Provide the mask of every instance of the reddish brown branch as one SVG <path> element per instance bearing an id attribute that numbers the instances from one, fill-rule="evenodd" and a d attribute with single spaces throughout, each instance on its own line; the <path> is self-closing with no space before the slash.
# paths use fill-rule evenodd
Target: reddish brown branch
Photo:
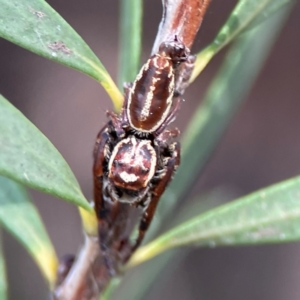
<path id="1" fill-rule="evenodd" d="M 157 52 L 160 44 L 164 41 L 174 39 L 175 34 L 188 48 L 191 48 L 195 38 L 211 0 L 163 0 L 163 15 L 152 51 L 152 55 Z"/>

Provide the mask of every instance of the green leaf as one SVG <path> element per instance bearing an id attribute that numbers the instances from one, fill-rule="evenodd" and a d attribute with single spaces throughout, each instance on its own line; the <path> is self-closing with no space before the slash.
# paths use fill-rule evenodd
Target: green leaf
<path id="1" fill-rule="evenodd" d="M 275 15 L 267 21 L 256 27 L 239 38 L 226 57 L 220 70 L 208 89 L 203 101 L 196 110 L 181 140 L 182 150 L 181 164 L 174 178 L 169 187 L 164 194 L 159 204 L 159 210 L 156 219 L 165 220 L 167 215 L 170 215 L 177 201 L 182 200 L 187 189 L 194 181 L 195 176 L 200 174 L 224 132 L 245 98 L 262 66 L 264 61 L 268 54 L 282 25 L 292 6 Z"/>
<path id="2" fill-rule="evenodd" d="M 121 281 L 121 278 L 119 277 L 115 277 L 110 280 L 109 284 L 102 294 L 100 295 L 99 300 L 107 300 L 111 299 L 112 296 L 115 291 L 115 290 L 119 285 Z"/>
<path id="3" fill-rule="evenodd" d="M 128 300 L 135 299 L 133 300 L 142 299 L 146 299 L 145 295 L 151 291 L 151 295 L 153 295 L 153 290 L 156 291 L 164 287 L 169 276 L 173 273 L 177 271 L 178 266 L 186 256 L 189 251 L 180 251 L 173 250 L 166 252 L 161 255 L 154 258 L 154 260 L 145 262 L 145 264 L 142 264 L 131 270 L 127 270 L 123 279 L 121 283 L 118 287 L 118 289 L 114 290 L 110 298 L 100 299 L 101 300 L 117 299 Z M 133 288 L 129 289 L 128 286 L 138 282 L 138 288 Z M 169 265 L 170 260 L 176 263 Z M 162 299 L 158 296 L 152 299 Z M 162 280 L 157 280 L 158 278 L 162 278 Z"/>
<path id="4" fill-rule="evenodd" d="M 33 204 L 30 200 L 29 196 L 24 187 L 7 178 L 0 176 L 0 221 L 3 226 L 18 239 L 32 256 L 38 265 L 51 288 L 54 284 L 58 262 L 54 249 L 41 220 L 38 212 Z"/>
<path id="5" fill-rule="evenodd" d="M 2 237 L 0 232 L 0 299 L 3 300 L 7 300 L 8 298 L 7 293 L 8 295 L 8 290 L 6 273 L 6 269 L 4 256 L 2 242 Z"/>
<path id="6" fill-rule="evenodd" d="M 142 19 L 142 4 L 143 4 L 141 0 L 120 0 L 121 4 L 121 12 L 120 35 L 120 63 L 119 82 L 119 86 L 122 90 L 124 82 L 133 82 L 139 70 L 141 47 Z"/>
<path id="7" fill-rule="evenodd" d="M 29 0 L 25 1 L 7 0 L 0 0 L 0 36 L 14 43 L 35 53 L 84 73 L 90 76 L 100 82 L 112 99 L 116 108 L 119 109 L 123 101 L 123 97 L 104 67 L 97 57 L 83 40 L 65 20 L 43 0 Z"/>
<path id="8" fill-rule="evenodd" d="M 233 202 L 210 211 L 188 221 L 178 226 L 161 236 L 138 251 L 131 262 L 132 265 L 150 258 L 164 251 L 175 247 L 187 245 L 210 246 L 212 247 L 219 246 L 272 243 L 280 243 L 300 240 L 300 176 L 292 179 L 276 184 L 241 198 Z"/>
<path id="9" fill-rule="evenodd" d="M 200 74 L 212 58 L 214 56 L 222 49 L 242 32 L 251 28 L 264 21 L 285 6 L 295 3 L 295 0 L 240 0 L 219 32 L 211 44 L 210 44 L 198 54 L 193 73 L 190 82 L 194 81 L 196 77 Z"/>
<path id="10" fill-rule="evenodd" d="M 83 195 L 76 179 L 70 168 L 59 152 L 43 134 L 18 110 L 3 97 L 0 94 L 0 174 L 10 178 L 27 186 L 61 198 L 80 206 L 91 211 L 91 207 Z"/>

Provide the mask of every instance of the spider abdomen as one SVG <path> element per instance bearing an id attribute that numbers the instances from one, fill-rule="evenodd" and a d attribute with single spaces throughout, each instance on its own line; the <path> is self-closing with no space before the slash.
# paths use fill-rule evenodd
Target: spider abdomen
<path id="1" fill-rule="evenodd" d="M 129 92 L 127 109 L 127 113 L 130 125 L 134 129 L 138 131 L 150 133 L 158 129 L 165 120 L 170 111 L 172 104 L 172 100 L 174 92 L 174 70 L 172 61 L 169 56 L 158 54 L 154 54 L 142 68 Z"/>

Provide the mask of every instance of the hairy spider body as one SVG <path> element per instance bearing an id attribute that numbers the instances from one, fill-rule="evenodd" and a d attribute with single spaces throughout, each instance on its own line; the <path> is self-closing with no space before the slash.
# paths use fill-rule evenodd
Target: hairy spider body
<path id="1" fill-rule="evenodd" d="M 122 235 L 122 230 L 114 224 L 119 224 L 120 206 L 126 203 L 130 205 L 143 208 L 143 214 L 141 218 L 138 237 L 134 245 L 129 246 L 130 250 L 124 257 L 122 261 L 126 261 L 143 240 L 144 235 L 152 220 L 156 207 L 161 196 L 180 162 L 180 146 L 178 142 L 169 143 L 170 138 L 175 137 L 180 133 L 177 129 L 170 131 L 165 129 L 174 119 L 180 105 L 180 94 L 176 92 L 176 71 L 179 65 L 187 60 L 189 51 L 175 36 L 175 40 L 162 43 L 158 52 L 151 57 L 141 69 L 135 81 L 125 87 L 125 99 L 120 116 L 110 112 L 106 113 L 112 120 L 99 132 L 94 152 L 94 178 L 95 208 L 99 222 L 99 233 L 101 249 L 105 258 L 107 249 L 113 246 L 119 250 L 130 243 Z M 111 267 L 107 259 L 108 268 Z M 116 247 L 116 242 L 120 243 Z"/>
<path id="2" fill-rule="evenodd" d="M 157 158 L 156 153 L 149 140 L 138 140 L 135 136 L 131 136 L 120 141 L 116 146 L 113 151 L 109 161 L 108 170 L 109 170 L 108 177 L 116 186 L 131 190 L 139 190 L 147 187 L 148 183 L 155 173 L 156 163 Z"/>
<path id="3" fill-rule="evenodd" d="M 140 203 L 146 195 L 149 189 L 149 181 L 153 178 L 157 164 L 157 154 L 150 140 L 141 140 L 132 135 L 127 138 L 123 139 L 115 146 L 108 163 L 108 192 L 111 198 L 115 201 L 125 202 L 131 204 L 140 204 Z"/>
<path id="4" fill-rule="evenodd" d="M 118 241 L 120 245 L 114 246 L 121 249 L 124 238 L 122 232 L 116 232 L 116 225 L 120 209 L 120 205 L 125 203 L 134 206 L 143 208 L 143 212 L 139 228 L 139 233 L 135 244 L 124 250 L 126 253 L 123 257 L 123 261 L 126 261 L 134 250 L 140 245 L 153 217 L 156 207 L 161 196 L 180 162 L 180 146 L 178 142 L 169 143 L 157 143 L 154 138 L 148 139 L 137 137 L 129 133 L 123 139 L 119 140 L 111 122 L 109 122 L 99 134 L 96 144 L 94 154 L 94 178 L 95 208 L 99 222 L 99 232 L 101 249 L 105 256 L 108 249 Z M 125 245 L 128 245 L 128 237 L 125 238 Z M 125 228 L 127 223 L 122 221 Z M 111 268 L 109 262 L 107 267 Z"/>

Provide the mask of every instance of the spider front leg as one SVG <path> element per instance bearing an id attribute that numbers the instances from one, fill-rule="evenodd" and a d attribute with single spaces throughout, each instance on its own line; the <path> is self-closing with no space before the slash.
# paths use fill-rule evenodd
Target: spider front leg
<path id="1" fill-rule="evenodd" d="M 161 148 L 165 148 L 167 145 L 168 141 L 172 138 L 173 138 L 177 137 L 180 133 L 179 129 L 177 128 L 175 128 L 171 130 L 166 130 L 159 135 L 155 140 L 155 144 Z"/>
<path id="2" fill-rule="evenodd" d="M 104 261 L 110 273 L 114 274 L 114 269 L 111 262 L 108 251 L 108 247 L 109 237 L 111 233 L 111 229 L 116 213 L 118 209 L 118 203 L 106 200 L 104 194 L 104 179 L 105 167 L 107 164 L 107 158 L 110 152 L 110 145 L 112 138 L 110 132 L 109 124 L 99 132 L 95 146 L 94 151 L 94 164 L 93 168 L 94 182 L 94 194 L 95 210 L 98 220 L 98 231 L 99 235 L 100 249 L 102 253 Z"/>
<path id="3" fill-rule="evenodd" d="M 110 135 L 108 126 L 105 126 L 99 133 L 97 137 L 96 143 L 94 149 L 94 163 L 93 167 L 94 185 L 94 196 L 95 210 L 97 217 L 100 221 L 105 220 L 108 213 L 108 209 L 106 208 L 106 204 L 103 195 L 103 186 L 104 166 L 107 162 L 107 157 L 109 154 L 109 142 L 111 138 Z"/>
<path id="4" fill-rule="evenodd" d="M 181 106 L 181 102 L 182 100 L 180 96 L 176 97 L 173 97 L 173 100 L 172 100 L 174 103 L 171 109 L 169 114 L 164 121 L 160 127 L 154 132 L 154 136 L 157 137 L 163 133 L 164 133 L 166 127 L 175 120 L 177 114 Z M 174 137 L 176 136 L 175 134 Z"/>
<path id="5" fill-rule="evenodd" d="M 124 83 L 124 101 L 119 115 L 114 112 L 110 111 L 106 112 L 107 117 L 109 117 L 115 129 L 116 133 L 119 138 L 123 138 L 125 136 L 125 132 L 124 128 L 128 128 L 128 120 L 127 111 L 126 111 L 129 93 L 129 91 L 132 85 L 132 83 Z"/>
<path id="6" fill-rule="evenodd" d="M 131 254 L 138 248 L 143 240 L 144 236 L 150 225 L 161 196 L 164 192 L 168 184 L 171 180 L 174 173 L 180 163 L 180 145 L 177 141 L 169 146 L 169 149 L 171 153 L 170 157 L 166 158 L 165 167 L 164 165 L 165 171 L 161 176 L 158 182 L 151 192 L 151 196 L 152 196 L 148 205 L 144 210 L 141 221 L 140 221 L 138 237 L 135 243 L 131 249 Z M 127 259 L 131 258 L 129 256 Z"/>
<path id="7" fill-rule="evenodd" d="M 176 77 L 175 84 L 175 92 L 174 96 L 181 96 L 184 94 L 185 90 L 189 85 L 190 83 L 189 81 L 190 79 L 195 66 L 196 56 L 194 55 L 189 55 L 186 61 L 181 64 L 177 69 L 175 79 Z"/>

